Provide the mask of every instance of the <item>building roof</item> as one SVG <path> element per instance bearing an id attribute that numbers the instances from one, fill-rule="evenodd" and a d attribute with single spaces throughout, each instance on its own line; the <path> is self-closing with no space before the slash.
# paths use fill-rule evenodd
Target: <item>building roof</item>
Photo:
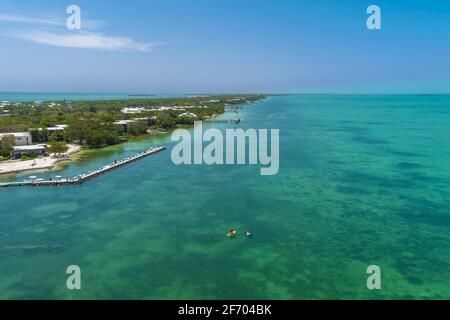
<path id="1" fill-rule="evenodd" d="M 15 151 L 41 151 L 46 150 L 46 146 L 44 145 L 31 145 L 27 146 L 14 146 L 13 149 Z"/>
<path id="2" fill-rule="evenodd" d="M 195 117 L 196 119 L 197 115 L 196 114 L 189 112 L 185 112 L 187 113 L 183 113 L 178 116 L 179 117 Z"/>
<path id="3" fill-rule="evenodd" d="M 30 130 L 36 130 L 41 131 L 45 130 L 50 131 L 62 131 L 67 128 L 68 128 L 68 125 L 63 124 L 63 125 L 58 124 L 53 127 L 48 127 L 44 129 L 45 128 L 30 128 Z"/>
<path id="4" fill-rule="evenodd" d="M 16 132 L 14 133 L 0 133 L 0 137 L 8 136 L 12 136 L 10 135 L 17 137 L 30 137 L 31 135 L 30 133 L 26 132 Z"/>
<path id="5" fill-rule="evenodd" d="M 130 123 L 134 123 L 136 121 L 132 120 L 120 120 L 115 122 L 114 123 L 114 124 L 119 125 L 126 125 Z"/>
<path id="6" fill-rule="evenodd" d="M 133 120 L 140 121 L 149 120 L 153 120 L 157 119 L 157 116 L 152 116 L 150 117 L 146 117 L 136 118 Z"/>
<path id="7" fill-rule="evenodd" d="M 48 131 L 63 131 L 66 129 L 62 127 L 49 127 L 45 129 Z"/>
<path id="8" fill-rule="evenodd" d="M 147 110 L 143 107 L 126 107 L 121 110 L 122 113 L 141 113 Z"/>

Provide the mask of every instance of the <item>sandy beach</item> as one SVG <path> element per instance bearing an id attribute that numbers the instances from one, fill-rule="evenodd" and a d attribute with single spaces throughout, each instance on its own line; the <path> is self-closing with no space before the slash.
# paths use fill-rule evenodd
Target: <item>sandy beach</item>
<path id="1" fill-rule="evenodd" d="M 79 152 L 81 150 L 81 146 L 72 144 L 68 144 L 68 149 L 66 153 L 61 157 L 54 157 L 54 153 L 49 156 L 41 158 L 37 158 L 33 160 L 23 161 L 19 160 L 15 160 L 0 162 L 0 175 L 28 171 L 44 170 L 53 168 L 56 164 L 62 161 L 70 161 L 69 155 Z M 67 154 L 67 157 L 63 156 Z"/>

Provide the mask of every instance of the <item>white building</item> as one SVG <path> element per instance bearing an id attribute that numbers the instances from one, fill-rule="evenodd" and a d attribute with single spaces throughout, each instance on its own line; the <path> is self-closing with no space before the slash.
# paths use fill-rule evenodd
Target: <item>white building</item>
<path id="1" fill-rule="evenodd" d="M 13 152 L 14 158 L 19 158 L 23 156 L 27 156 L 34 155 L 34 156 L 45 155 L 47 149 L 45 145 L 30 145 L 28 146 L 17 146 L 13 147 Z"/>
<path id="2" fill-rule="evenodd" d="M 187 113 L 183 113 L 178 116 L 179 117 L 188 117 L 197 118 L 197 115 L 193 113 L 189 112 L 185 112 Z"/>
<path id="3" fill-rule="evenodd" d="M 15 138 L 14 146 L 27 146 L 32 145 L 32 137 L 30 133 L 26 132 L 18 132 L 14 133 L 0 133 L 0 139 L 6 136 L 14 136 Z"/>
<path id="4" fill-rule="evenodd" d="M 147 110 L 143 107 L 126 107 L 121 110 L 122 113 L 129 114 L 138 114 L 143 112 Z"/>
<path id="5" fill-rule="evenodd" d="M 46 128 L 47 131 L 51 133 L 54 132 L 58 132 L 58 131 L 60 132 L 65 130 L 68 126 L 69 125 L 55 125 L 54 127 L 50 127 Z M 39 130 L 41 130 L 40 128 Z"/>

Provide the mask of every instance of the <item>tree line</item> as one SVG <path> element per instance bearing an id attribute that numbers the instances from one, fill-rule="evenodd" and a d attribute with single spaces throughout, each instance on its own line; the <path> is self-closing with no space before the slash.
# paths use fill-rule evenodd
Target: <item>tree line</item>
<path id="1" fill-rule="evenodd" d="M 191 125 L 196 119 L 201 120 L 207 117 L 223 113 L 226 104 L 238 104 L 255 101 L 265 97 L 260 95 L 227 95 L 223 96 L 208 96 L 155 99 L 139 99 L 100 101 L 94 101 L 60 102 L 54 105 L 26 103 L 11 107 L 11 116 L 0 118 L 0 132 L 13 132 L 30 131 L 34 143 L 50 143 L 50 150 L 63 153 L 65 143 L 76 143 L 85 145 L 91 148 L 99 148 L 120 143 L 124 136 L 135 136 L 145 134 L 150 127 L 166 129 L 174 128 L 179 125 Z M 163 111 L 149 110 L 138 115 L 134 114 L 124 114 L 120 111 L 125 107 L 134 107 L 155 108 L 163 106 L 187 106 L 194 106 L 189 111 L 196 114 L 198 118 L 188 117 L 179 117 L 180 111 L 170 110 Z M 122 127 L 113 123 L 119 120 L 130 120 L 136 117 L 148 118 L 156 116 L 156 122 L 150 126 L 139 122 L 133 123 L 128 126 L 128 130 L 124 132 Z M 0 155 L 5 156 L 12 152 L 11 140 L 7 138 L 0 145 Z M 68 126 L 63 133 L 57 133 L 49 134 L 45 128 L 50 127 L 57 124 L 67 124 Z"/>

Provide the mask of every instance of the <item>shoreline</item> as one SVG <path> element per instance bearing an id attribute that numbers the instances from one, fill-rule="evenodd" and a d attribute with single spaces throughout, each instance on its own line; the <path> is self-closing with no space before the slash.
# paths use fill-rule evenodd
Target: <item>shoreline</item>
<path id="1" fill-rule="evenodd" d="M 50 171 L 55 172 L 63 170 L 72 163 L 79 161 L 93 159 L 97 157 L 96 153 L 100 153 L 103 151 L 129 143 L 154 137 L 166 137 L 171 131 L 156 135 L 148 134 L 133 137 L 127 141 L 114 145 L 106 146 L 101 148 L 91 149 L 84 148 L 79 145 L 71 145 L 78 147 L 74 150 L 70 150 L 66 153 L 70 158 L 55 159 L 48 156 L 41 159 L 36 159 L 24 161 L 17 161 L 11 160 L 0 162 L 0 180 L 14 177 L 19 174 L 22 174 L 27 172 L 32 173 L 44 173 Z M 3 170 L 1 166 L 8 165 L 13 165 L 20 164 L 28 167 L 26 168 Z M 34 160 L 49 161 L 51 162 L 38 166 L 30 167 Z"/>
<path id="2" fill-rule="evenodd" d="M 98 176 L 120 167 L 124 166 L 132 162 L 139 160 L 143 158 L 160 152 L 166 149 L 165 147 L 161 146 L 156 146 L 130 157 L 127 157 L 121 160 L 115 161 L 94 171 L 90 171 L 85 174 L 81 174 L 71 179 L 69 178 L 62 178 L 50 179 L 46 180 L 42 179 L 37 179 L 30 177 L 30 180 L 25 180 L 21 182 L 0 182 L 0 187 L 15 187 L 30 186 L 34 187 L 39 186 L 54 186 L 75 185 L 79 185 L 84 183 Z"/>
<path id="3" fill-rule="evenodd" d="M 71 156 L 83 150 L 81 145 L 68 144 L 69 148 L 65 155 L 70 158 L 64 158 L 58 159 L 51 156 L 24 161 L 19 160 L 13 161 L 0 162 L 0 178 L 5 176 L 10 175 L 27 172 L 40 172 L 55 168 L 59 164 L 66 162 L 71 162 L 74 160 L 69 156 Z M 32 163 L 36 163 L 34 167 Z"/>
<path id="4" fill-rule="evenodd" d="M 178 128 L 170 128 L 163 132 L 154 132 L 132 137 L 128 140 L 116 145 L 108 146 L 96 149 L 86 149 L 79 145 L 67 144 L 73 148 L 65 153 L 69 158 L 55 159 L 50 156 L 45 157 L 41 159 L 36 159 L 25 161 L 8 161 L 0 162 L 0 179 L 7 179 L 10 177 L 27 172 L 32 173 L 43 173 L 47 171 L 60 171 L 64 169 L 73 162 L 90 158 L 89 154 L 98 151 L 105 150 L 110 147 L 118 146 L 143 139 L 154 138 L 165 138 Z M 1 169 L 6 164 L 17 164 L 22 165 L 17 169 L 13 168 L 8 170 Z M 224 112 L 219 114 L 215 114 L 210 118 L 215 119 L 219 119 L 230 111 L 224 110 Z M 194 125 L 181 125 L 179 128 L 192 128 Z M 39 161 L 41 165 L 37 165 L 30 167 L 34 161 Z M 45 162 L 50 160 L 49 164 Z M 77 158 L 72 156 L 77 155 Z M 23 167 L 28 165 L 28 167 L 24 168 Z M 88 155 L 85 157 L 82 155 Z"/>

